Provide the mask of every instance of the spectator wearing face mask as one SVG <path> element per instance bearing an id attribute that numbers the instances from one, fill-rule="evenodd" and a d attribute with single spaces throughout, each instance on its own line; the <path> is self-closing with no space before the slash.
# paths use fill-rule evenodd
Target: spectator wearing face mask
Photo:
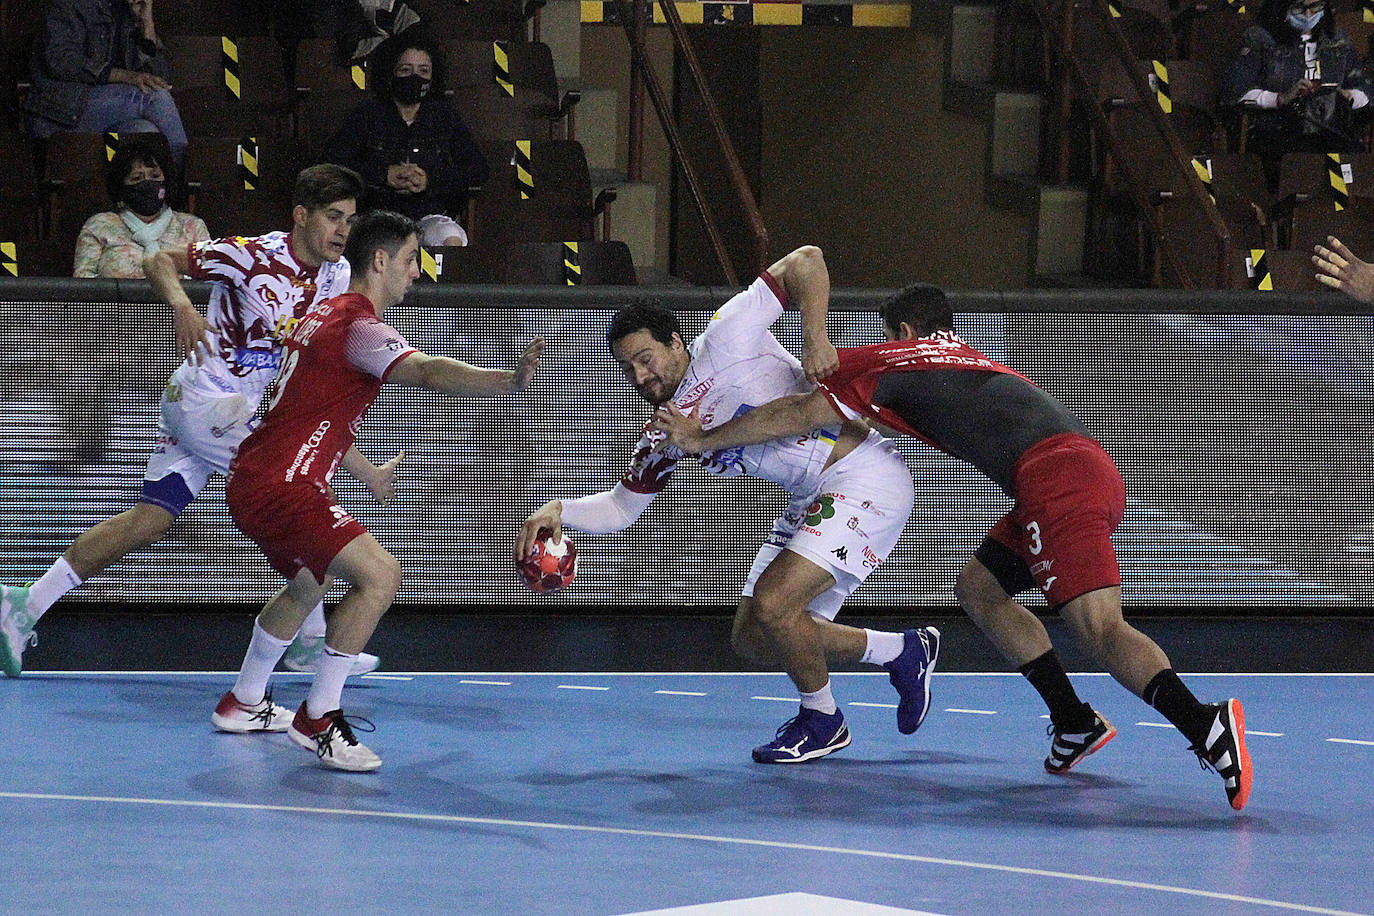
<path id="1" fill-rule="evenodd" d="M 172 210 L 167 203 L 167 176 L 169 168 L 165 153 L 160 149 L 126 144 L 110 160 L 106 175 L 106 184 L 114 206 L 112 211 L 95 214 L 83 225 L 77 240 L 73 276 L 79 278 L 144 279 L 143 259 L 162 249 L 184 248 L 191 243 L 208 240 L 210 236 L 206 224 L 197 216 Z"/>
<path id="2" fill-rule="evenodd" d="M 422 246 L 465 245 L 468 237 L 455 218 L 463 210 L 470 188 L 487 182 L 489 166 L 465 125 L 443 93 L 443 76 L 438 54 L 427 40 L 407 32 L 380 48 L 369 72 L 386 75 L 374 81 L 375 94 L 352 111 L 328 143 L 326 160 L 358 171 L 370 187 L 362 209 L 384 209 L 402 213 L 420 224 Z"/>
<path id="3" fill-rule="evenodd" d="M 1248 150 L 1257 153 L 1276 169 L 1281 154 L 1294 151 L 1361 152 L 1363 130 L 1353 126 L 1368 115 L 1370 95 L 1374 90 L 1362 66 L 1360 55 L 1347 35 L 1335 26 L 1327 0 L 1266 0 L 1260 12 L 1259 23 L 1246 31 L 1243 45 L 1229 72 L 1221 97 L 1222 104 L 1241 106 L 1249 112 Z"/>

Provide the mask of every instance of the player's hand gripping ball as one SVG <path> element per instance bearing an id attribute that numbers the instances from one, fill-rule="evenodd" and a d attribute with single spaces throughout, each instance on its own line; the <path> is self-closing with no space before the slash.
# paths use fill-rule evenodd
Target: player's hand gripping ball
<path id="1" fill-rule="evenodd" d="M 517 569 L 522 579 L 529 588 L 538 593 L 551 593 L 568 586 L 574 579 L 577 569 L 577 549 L 565 532 L 561 541 L 556 543 L 551 540 L 551 529 L 540 529 L 538 538 L 529 556 L 517 562 Z"/>

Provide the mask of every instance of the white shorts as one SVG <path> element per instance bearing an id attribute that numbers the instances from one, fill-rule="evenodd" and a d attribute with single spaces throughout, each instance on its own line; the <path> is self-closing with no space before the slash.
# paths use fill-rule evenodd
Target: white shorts
<path id="1" fill-rule="evenodd" d="M 807 609 L 814 615 L 833 620 L 845 599 L 886 559 L 904 531 L 914 505 L 914 489 L 910 470 L 894 445 L 875 433 L 823 473 L 818 493 L 793 499 L 766 538 L 750 570 L 742 594 L 752 597 L 758 577 L 783 550 L 794 552 L 833 574 L 836 583 L 811 601 Z"/>
<path id="2" fill-rule="evenodd" d="M 456 236 L 463 240 L 457 244 L 466 246 L 468 242 L 468 237 L 463 227 L 449 216 L 442 214 L 432 214 L 421 218 L 418 222 L 420 233 L 420 243 L 426 247 L 434 247 L 443 246 L 449 238 Z"/>
<path id="3" fill-rule="evenodd" d="M 240 445 L 256 425 L 255 416 L 258 404 L 241 393 L 208 393 L 197 387 L 182 385 L 179 371 L 168 384 L 160 401 L 158 438 L 144 475 L 145 482 L 159 481 L 171 474 L 176 474 L 183 480 L 192 498 L 201 491 L 213 473 L 225 474 Z M 185 506 L 165 505 L 175 515 Z"/>

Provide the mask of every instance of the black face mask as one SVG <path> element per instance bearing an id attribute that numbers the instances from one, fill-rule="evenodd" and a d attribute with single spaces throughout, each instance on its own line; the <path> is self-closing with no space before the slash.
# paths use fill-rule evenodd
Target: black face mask
<path id="1" fill-rule="evenodd" d="M 431 87 L 431 81 L 417 74 L 412 74 L 407 76 L 393 78 L 392 87 L 393 96 L 398 103 L 405 105 L 414 105 L 423 100 Z"/>
<path id="2" fill-rule="evenodd" d="M 123 187 L 122 200 L 133 212 L 145 217 L 150 217 L 158 213 L 163 208 L 165 197 L 165 187 L 164 182 L 153 179 L 148 179 Z"/>

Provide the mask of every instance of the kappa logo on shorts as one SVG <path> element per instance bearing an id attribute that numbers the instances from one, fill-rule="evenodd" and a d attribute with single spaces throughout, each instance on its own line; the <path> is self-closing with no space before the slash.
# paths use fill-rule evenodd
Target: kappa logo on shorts
<path id="1" fill-rule="evenodd" d="M 842 545 L 841 546 L 830 551 L 833 554 L 842 562 L 847 562 L 848 551 L 846 546 Z"/>

